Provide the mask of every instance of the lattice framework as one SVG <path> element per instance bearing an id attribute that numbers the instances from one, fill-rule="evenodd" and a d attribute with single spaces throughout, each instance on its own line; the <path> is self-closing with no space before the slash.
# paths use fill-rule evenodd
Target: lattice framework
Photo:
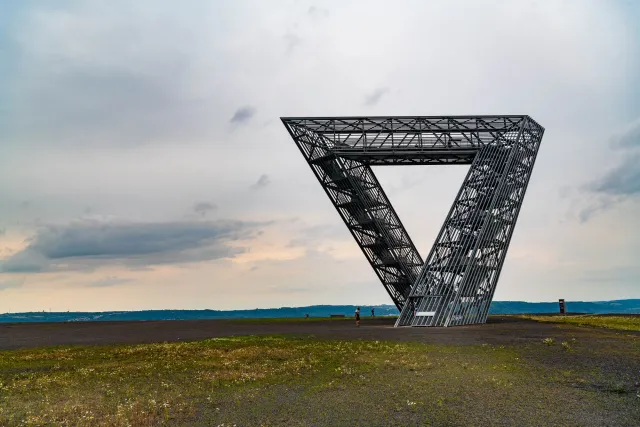
<path id="1" fill-rule="evenodd" d="M 528 116 L 451 116 L 431 117 L 418 116 L 414 117 L 314 117 L 282 118 L 284 124 L 393 301 L 402 312 L 396 326 L 446 326 L 485 322 L 489 308 L 528 184 L 544 130 L 541 126 Z M 470 168 L 432 249 L 424 262 L 372 170 L 371 165 L 396 165 L 471 164 Z"/>

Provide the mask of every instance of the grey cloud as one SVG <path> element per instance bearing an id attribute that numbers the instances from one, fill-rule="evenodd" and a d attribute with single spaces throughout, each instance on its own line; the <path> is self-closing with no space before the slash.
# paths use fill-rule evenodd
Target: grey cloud
<path id="1" fill-rule="evenodd" d="M 640 194 L 640 154 L 635 154 L 625 158 L 620 164 L 592 184 L 592 188 L 595 192 L 607 194 L 615 196 L 636 196 Z"/>
<path id="2" fill-rule="evenodd" d="M 320 19 L 325 18 L 329 16 L 329 11 L 328 9 L 314 6 L 310 6 L 307 12 L 312 18 L 316 19 Z"/>
<path id="3" fill-rule="evenodd" d="M 633 150 L 640 147 L 640 118 L 629 126 L 621 133 L 612 138 L 612 146 L 623 150 L 623 158 L 620 163 L 601 177 L 586 185 L 587 192 L 595 196 L 587 207 L 582 209 L 578 214 L 580 222 L 586 222 L 599 212 L 608 210 L 617 205 L 627 200 L 640 198 L 640 152 Z"/>
<path id="4" fill-rule="evenodd" d="M 44 272 L 49 270 L 49 262 L 46 257 L 36 251 L 31 250 L 27 248 L 15 253 L 1 263 L 0 264 L 0 273 L 37 273 Z"/>
<path id="5" fill-rule="evenodd" d="M 231 123 L 247 123 L 255 114 L 257 110 L 253 107 L 249 106 L 245 106 L 238 109 L 230 120 Z"/>
<path id="6" fill-rule="evenodd" d="M 11 256 L 0 265 L 0 271 L 6 273 L 25 272 L 41 272 L 55 270 L 85 270 L 95 268 L 105 264 L 123 264 L 133 266 L 180 263 L 228 258 L 243 252 L 244 249 L 230 246 L 229 242 L 256 237 L 258 227 L 268 223 L 252 223 L 239 221 L 139 223 L 88 221 L 81 221 L 63 226 L 51 226 L 41 229 L 30 239 L 27 247 Z"/>
<path id="7" fill-rule="evenodd" d="M 640 118 L 639 118 L 628 126 L 620 135 L 617 135 L 612 138 L 612 145 L 617 148 L 621 148 L 626 149 L 640 148 Z"/>
<path id="8" fill-rule="evenodd" d="M 141 20 L 142 2 L 120 4 L 115 7 L 98 4 L 82 6 L 69 4 L 53 9 L 33 5 L 25 6 L 22 24 L 10 30 L 7 38 L 16 44 L 15 62 L 25 73 L 10 73 L 7 89 L 0 88 L 0 106 L 11 105 L 4 135 L 11 142 L 22 145 L 28 144 L 90 147 L 99 144 L 120 147 L 188 141 L 205 137 L 209 140 L 215 132 L 216 122 L 222 123 L 227 120 L 219 114 L 228 102 L 222 99 L 229 85 L 218 91 L 195 77 L 203 73 L 211 76 L 218 64 L 225 63 L 224 55 L 217 51 L 214 68 L 208 54 L 203 55 L 203 45 L 215 52 L 215 40 L 224 40 L 225 36 L 210 30 L 217 26 L 215 20 L 229 20 L 223 14 L 196 13 L 190 8 L 177 8 L 170 4 L 155 1 L 147 3 L 154 8 L 154 19 Z M 218 7 L 206 5 L 202 9 Z"/>
<path id="9" fill-rule="evenodd" d="M 117 285 L 133 281 L 131 279 L 121 278 L 113 276 L 109 276 L 102 279 L 89 283 L 89 286 L 94 287 L 108 287 Z"/>
<path id="10" fill-rule="evenodd" d="M 619 196 L 615 197 L 601 194 L 590 200 L 586 207 L 583 207 L 578 213 L 578 219 L 580 223 L 584 223 L 588 221 L 592 218 L 597 214 L 601 212 L 605 211 L 609 209 L 615 205 L 622 202 L 625 198 Z"/>
<path id="11" fill-rule="evenodd" d="M 595 214 L 602 210 L 606 208 L 606 206 L 600 205 L 591 205 L 583 209 L 582 208 L 578 214 L 578 220 L 580 223 L 584 223 L 591 219 Z"/>
<path id="12" fill-rule="evenodd" d="M 206 126 L 201 120 L 203 107 L 212 102 L 205 100 L 191 99 L 186 95 L 173 92 L 170 80 L 157 77 L 137 75 L 131 72 L 91 67 L 81 67 L 69 62 L 66 70 L 53 76 L 49 75 L 28 91 L 25 100 L 26 110 L 15 126 L 20 133 L 34 135 L 35 139 L 63 145 L 74 144 L 107 144 L 111 146 L 138 146 L 178 137 L 182 138 L 205 131 Z M 48 114 L 38 114 L 46 107 Z M 46 132 L 54 133 L 48 138 Z M 179 122 L 184 126 L 174 126 Z M 90 131 L 91 137 L 86 137 Z"/>
<path id="13" fill-rule="evenodd" d="M 294 33 L 289 32 L 283 36 L 284 40 L 285 40 L 286 48 L 287 53 L 291 53 L 296 47 L 302 43 L 302 38 L 298 36 L 298 35 Z"/>
<path id="14" fill-rule="evenodd" d="M 270 181 L 268 175 L 264 174 L 262 174 L 259 178 L 257 182 L 251 186 L 252 189 L 257 190 L 262 189 L 269 185 Z"/>
<path id="15" fill-rule="evenodd" d="M 640 153 L 627 156 L 623 161 L 600 178 L 587 185 L 587 190 L 591 196 L 589 204 L 580 211 L 578 215 L 578 220 L 582 223 L 586 222 L 595 216 L 597 213 L 606 211 L 628 200 L 636 200 L 640 199 Z"/>
<path id="16" fill-rule="evenodd" d="M 24 284 L 24 280 L 18 279 L 9 279 L 11 280 L 4 281 L 0 281 L 0 291 L 3 290 L 11 288 L 16 288 L 20 287 Z"/>
<path id="17" fill-rule="evenodd" d="M 216 205 L 208 202 L 198 202 L 194 205 L 193 209 L 195 213 L 201 216 L 205 216 L 210 212 L 218 208 L 217 207 Z"/>
<path id="18" fill-rule="evenodd" d="M 379 102 L 383 95 L 387 93 L 389 89 L 385 88 L 378 88 L 370 94 L 365 97 L 365 105 L 371 106 L 375 105 Z"/>

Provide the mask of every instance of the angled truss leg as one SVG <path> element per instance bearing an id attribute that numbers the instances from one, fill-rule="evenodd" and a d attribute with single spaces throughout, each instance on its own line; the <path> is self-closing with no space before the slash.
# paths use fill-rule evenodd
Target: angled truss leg
<path id="1" fill-rule="evenodd" d="M 474 160 L 445 222 L 414 286 L 395 326 L 450 326 L 486 322 L 489 308 L 534 164 L 539 140 L 532 138 L 524 123 L 519 130 L 505 134 L 500 145 L 489 145 L 480 149 Z"/>
<path id="2" fill-rule="evenodd" d="M 358 161 L 340 158 L 305 134 L 293 129 L 294 139 L 322 186 L 345 223 L 396 306 L 401 309 L 422 266 L 423 261 L 395 211 L 370 167 Z"/>

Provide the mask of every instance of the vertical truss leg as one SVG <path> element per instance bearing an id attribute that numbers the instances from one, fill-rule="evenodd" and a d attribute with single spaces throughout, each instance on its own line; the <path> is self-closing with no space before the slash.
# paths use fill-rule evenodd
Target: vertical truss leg
<path id="1" fill-rule="evenodd" d="M 533 167 L 541 137 L 541 128 L 525 120 L 519 128 L 500 137 L 495 142 L 480 149 L 474 160 L 445 222 L 400 314 L 395 326 L 450 326 L 485 322 L 489 308 Z"/>

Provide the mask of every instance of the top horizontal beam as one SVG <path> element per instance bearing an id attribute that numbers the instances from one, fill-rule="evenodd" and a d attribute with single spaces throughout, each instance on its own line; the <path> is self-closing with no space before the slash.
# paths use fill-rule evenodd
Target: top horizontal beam
<path id="1" fill-rule="evenodd" d="M 385 117 L 316 117 L 280 118 L 285 125 L 300 127 L 321 135 L 354 134 L 383 134 L 406 133 L 458 133 L 462 134 L 475 133 L 499 133 L 508 132 L 530 120 L 529 116 L 389 116 Z"/>
<path id="2" fill-rule="evenodd" d="M 364 119 L 371 120 L 380 120 L 397 119 L 401 120 L 408 119 L 419 119 L 423 120 L 440 119 L 452 119 L 456 120 L 465 119 L 484 119 L 482 120 L 491 119 L 522 119 L 529 116 L 525 115 L 452 115 L 450 116 L 320 116 L 298 117 L 281 117 L 281 121 L 313 120 L 360 120 Z"/>
<path id="3" fill-rule="evenodd" d="M 330 151 L 335 155 L 369 164 L 468 164 L 482 147 L 514 144 L 523 130 L 533 135 L 541 135 L 544 129 L 527 115 L 480 115 L 478 116 L 426 116 L 326 117 L 281 117 L 282 122 L 295 140 L 304 139 L 310 144 Z"/>

